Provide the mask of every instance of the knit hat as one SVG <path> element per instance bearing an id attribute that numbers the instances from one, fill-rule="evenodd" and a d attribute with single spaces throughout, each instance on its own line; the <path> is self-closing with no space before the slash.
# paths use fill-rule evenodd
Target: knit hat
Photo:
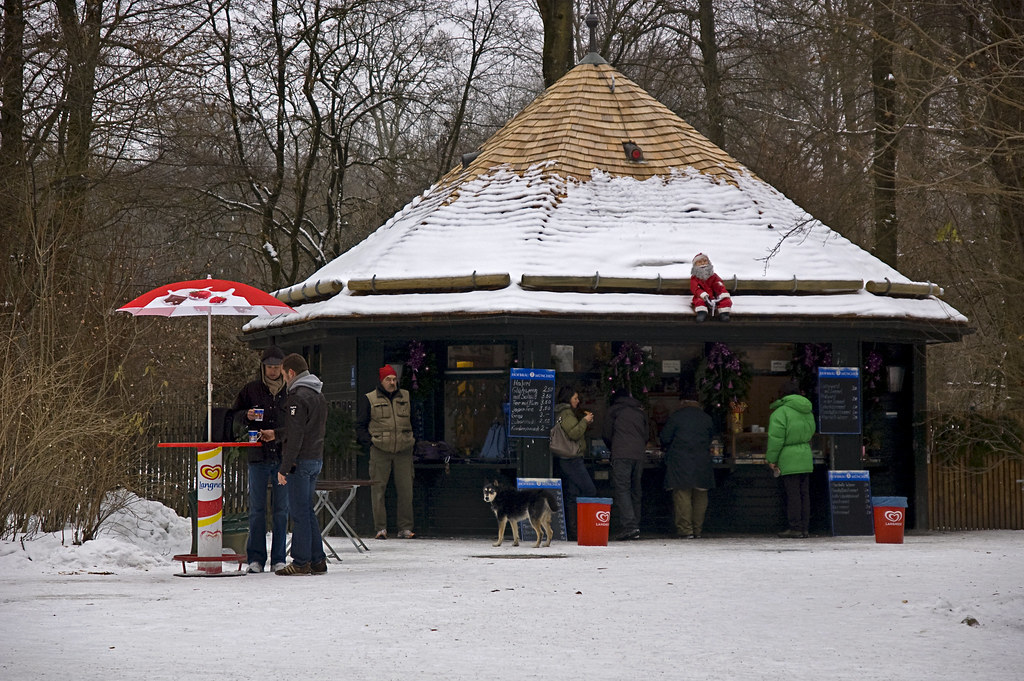
<path id="1" fill-rule="evenodd" d="M 395 369 L 390 365 L 385 365 L 379 369 L 379 380 L 382 382 L 386 377 L 391 376 L 397 376 Z"/>
<path id="2" fill-rule="evenodd" d="M 282 350 L 276 346 L 270 346 L 263 352 L 261 360 L 263 365 L 281 365 L 284 358 L 284 354 Z"/>

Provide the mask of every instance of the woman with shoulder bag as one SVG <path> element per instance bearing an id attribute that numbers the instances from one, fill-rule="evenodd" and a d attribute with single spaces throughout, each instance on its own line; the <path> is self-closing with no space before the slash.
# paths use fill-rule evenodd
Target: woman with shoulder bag
<path id="1" fill-rule="evenodd" d="M 580 400 L 576 389 L 571 386 L 564 386 L 558 391 L 555 409 L 556 424 L 560 426 L 571 441 L 577 444 L 575 455 L 567 456 L 554 456 L 558 464 L 563 487 L 566 524 L 570 541 L 576 537 L 576 497 L 592 497 L 596 495 L 596 488 L 584 462 L 585 437 L 588 426 L 592 423 L 594 418 L 591 412 L 585 411 L 582 416 L 577 416 Z"/>

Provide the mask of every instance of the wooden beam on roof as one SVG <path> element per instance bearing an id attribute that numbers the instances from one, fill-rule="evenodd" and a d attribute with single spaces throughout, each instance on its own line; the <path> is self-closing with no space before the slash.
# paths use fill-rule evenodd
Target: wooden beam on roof
<path id="1" fill-rule="evenodd" d="M 593 276 L 522 275 L 520 285 L 523 289 L 534 290 L 585 292 L 645 292 L 675 294 L 689 293 L 689 279 L 605 277 L 596 272 Z"/>
<path id="2" fill-rule="evenodd" d="M 353 279 L 348 282 L 348 287 L 355 294 L 381 294 L 459 292 L 478 290 L 497 290 L 507 287 L 511 281 L 510 275 L 506 273 L 479 274 L 475 272 L 470 275 L 456 276 L 400 278 L 379 278 L 375 276 L 369 279 Z"/>
<path id="3" fill-rule="evenodd" d="M 344 282 L 340 280 L 319 280 L 312 283 L 307 283 L 301 287 L 295 286 L 273 292 L 274 297 L 288 304 L 293 304 L 311 302 L 328 298 L 340 292 L 344 287 Z"/>
<path id="4" fill-rule="evenodd" d="M 872 280 L 866 283 L 865 288 L 870 293 L 895 297 L 924 297 L 931 296 L 940 297 L 944 296 L 944 290 L 939 286 L 930 282 L 922 283 L 894 283 L 886 279 L 880 282 Z"/>
<path id="5" fill-rule="evenodd" d="M 679 295 L 689 293 L 689 278 L 642 278 L 604 277 L 597 273 L 590 276 L 569 276 L 523 275 L 520 284 L 524 289 L 581 292 L 641 292 Z M 790 293 L 821 294 L 854 292 L 863 289 L 863 280 L 765 280 L 761 279 L 743 280 L 733 277 L 722 281 L 731 293 L 739 292 L 748 294 L 767 293 Z"/>

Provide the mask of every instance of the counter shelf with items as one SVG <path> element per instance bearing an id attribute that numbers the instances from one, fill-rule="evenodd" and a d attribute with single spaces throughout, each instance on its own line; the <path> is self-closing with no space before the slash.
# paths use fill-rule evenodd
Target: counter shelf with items
<path id="1" fill-rule="evenodd" d="M 730 434 L 729 439 L 729 447 L 725 461 L 730 465 L 765 464 L 765 459 L 768 437 L 767 432 L 741 432 Z M 832 438 L 827 435 L 815 434 L 811 441 L 812 452 L 815 465 L 823 465 L 829 460 L 832 444 Z"/>

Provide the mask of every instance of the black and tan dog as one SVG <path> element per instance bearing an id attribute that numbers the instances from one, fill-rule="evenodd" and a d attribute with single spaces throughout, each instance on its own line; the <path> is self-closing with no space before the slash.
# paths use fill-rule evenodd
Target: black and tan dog
<path id="1" fill-rule="evenodd" d="M 553 513 L 558 510 L 558 504 L 554 495 L 547 491 L 538 489 L 520 490 L 503 487 L 497 480 L 483 485 L 483 499 L 490 504 L 499 524 L 498 540 L 492 546 L 500 546 L 504 538 L 506 524 L 511 524 L 514 547 L 519 545 L 519 535 L 518 522 L 528 519 L 537 536 L 537 540 L 533 547 L 540 547 L 544 532 L 547 537 L 545 546 L 550 546 L 552 539 L 551 521 Z"/>

